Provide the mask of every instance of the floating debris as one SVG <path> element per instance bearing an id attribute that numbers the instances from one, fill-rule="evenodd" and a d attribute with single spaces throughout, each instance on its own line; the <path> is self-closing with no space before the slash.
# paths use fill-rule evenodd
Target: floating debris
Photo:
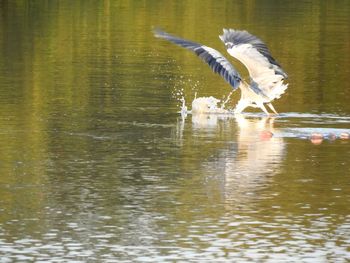
<path id="1" fill-rule="evenodd" d="M 334 133 L 331 133 L 327 134 L 326 138 L 331 141 L 333 141 L 337 139 L 337 137 Z"/>
<path id="2" fill-rule="evenodd" d="M 312 133 L 310 139 L 311 143 L 316 144 L 314 145 L 318 145 L 322 143 L 323 142 L 323 138 L 324 138 L 323 134 L 315 132 L 316 133 Z"/>
<path id="3" fill-rule="evenodd" d="M 346 132 L 342 132 L 340 135 L 340 139 L 345 140 L 350 139 L 350 134 Z"/>
<path id="4" fill-rule="evenodd" d="M 260 139 L 263 140 L 268 140 L 272 138 L 273 137 L 273 133 L 271 131 L 265 130 L 261 132 L 260 135 Z"/>
<path id="5" fill-rule="evenodd" d="M 323 139 L 324 135 L 323 137 L 323 134 L 315 132 L 316 133 L 312 133 L 311 135 L 311 139 Z"/>

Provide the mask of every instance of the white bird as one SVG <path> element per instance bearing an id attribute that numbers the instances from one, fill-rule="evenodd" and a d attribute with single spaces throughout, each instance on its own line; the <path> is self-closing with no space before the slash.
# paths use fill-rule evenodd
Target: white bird
<path id="1" fill-rule="evenodd" d="M 287 78 L 287 75 L 270 53 L 265 43 L 255 36 L 246 31 L 230 29 L 223 29 L 223 35 L 218 36 L 225 45 L 229 54 L 240 61 L 248 70 L 250 77 L 250 84 L 243 80 L 238 72 L 233 66 L 221 53 L 214 49 L 207 46 L 177 37 L 160 30 L 155 30 L 154 33 L 156 37 L 165 39 L 176 44 L 192 51 L 211 67 L 214 72 L 220 74 L 232 87 L 234 91 L 239 87 L 241 91 L 241 97 L 234 110 L 235 113 L 241 113 L 245 108 L 249 107 L 259 108 L 268 115 L 270 114 L 265 107 L 265 103 L 276 115 L 277 113 L 271 103 L 272 101 L 279 98 L 284 93 L 289 84 L 284 84 L 283 80 Z"/>

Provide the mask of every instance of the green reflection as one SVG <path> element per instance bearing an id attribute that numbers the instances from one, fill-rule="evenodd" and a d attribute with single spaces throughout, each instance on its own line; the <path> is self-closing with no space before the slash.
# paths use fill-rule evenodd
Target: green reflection
<path id="1" fill-rule="evenodd" d="M 298 249 L 306 244 L 314 251 L 325 249 L 327 241 L 333 238 L 335 250 L 346 248 L 348 238 L 349 162 L 349 143 L 338 140 L 334 142 L 327 141 L 317 146 L 299 138 L 274 137 L 272 141 L 261 142 L 256 135 L 262 130 L 254 129 L 260 118 L 252 118 L 252 136 L 247 136 L 237 119 L 218 119 L 206 124 L 197 116 L 189 116 L 184 122 L 178 117 L 179 103 L 173 94 L 182 89 L 188 103 L 195 95 L 221 97 L 228 94 L 230 87 L 191 53 L 154 38 L 152 28 L 158 26 L 169 32 L 207 45 L 227 54 L 218 38 L 223 27 L 245 29 L 262 38 L 289 75 L 289 90 L 275 105 L 279 112 L 324 113 L 346 116 L 350 113 L 348 78 L 350 71 L 350 3 L 346 1 L 80 1 L 0 1 L 0 251 L 4 241 L 16 247 L 13 241 L 26 237 L 36 238 L 40 244 L 28 244 L 27 247 L 38 248 L 49 241 L 45 235 L 55 233 L 50 241 L 63 244 L 63 252 L 72 240 L 95 252 L 97 261 L 110 252 L 108 245 L 102 253 L 94 245 L 104 240 L 104 244 L 132 246 L 145 245 L 163 251 L 159 246 L 208 248 L 215 241 L 228 238 L 234 246 L 216 245 L 226 253 L 253 250 L 260 239 L 269 243 L 261 249 L 264 255 L 274 254 L 273 245 L 282 246 L 288 240 L 291 254 L 298 258 Z M 282 134 L 286 128 L 310 127 L 348 128 L 348 120 L 323 124 L 325 117 L 309 118 L 276 118 L 273 132 Z M 317 242 L 306 237 L 301 238 L 306 243 L 296 243 L 294 228 L 301 234 L 321 234 Z M 276 227 L 273 237 L 264 231 L 264 225 Z M 245 221 L 255 222 L 254 228 L 234 225 Z M 251 174 L 242 184 L 240 170 Z M 244 233 L 256 235 L 249 244 Z M 328 260 L 336 259 L 336 253 L 331 252 Z M 242 72 L 246 69 L 232 60 Z M 280 233 L 283 239 L 274 241 Z M 231 103 L 235 104 L 238 93 Z M 316 227 L 321 221 L 323 228 Z"/>

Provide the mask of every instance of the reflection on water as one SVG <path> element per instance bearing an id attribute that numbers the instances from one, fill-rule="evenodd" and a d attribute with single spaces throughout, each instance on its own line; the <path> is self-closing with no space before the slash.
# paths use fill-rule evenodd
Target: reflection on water
<path id="1" fill-rule="evenodd" d="M 0 2 L 0 262 L 248 262 L 349 262 L 350 219 L 349 214 L 350 186 L 350 140 L 324 139 L 320 145 L 313 145 L 308 138 L 314 132 L 324 134 L 349 132 L 350 112 L 348 80 L 349 76 L 350 8 L 349 1 L 129 1 L 30 1 L 15 0 Z M 199 96 L 222 98 L 230 91 L 224 81 L 193 55 L 153 39 L 152 26 L 160 26 L 168 31 L 212 46 L 225 54 L 224 48 L 217 37 L 224 27 L 240 28 L 261 36 L 289 74 L 290 91 L 275 105 L 282 114 L 274 118 L 265 118 L 261 113 L 248 113 L 241 116 L 226 114 L 192 114 L 178 116 L 179 102 L 173 97 L 182 96 L 190 103 L 197 91 Z M 224 107 L 233 108 L 240 94 L 236 91 Z"/>
<path id="2" fill-rule="evenodd" d="M 177 261 L 198 262 L 198 259 L 210 261 L 227 261 L 312 262 L 316 258 L 322 261 L 332 261 L 341 258 L 344 263 L 349 257 L 350 218 L 347 211 L 350 194 L 348 186 L 348 146 L 338 141 L 324 144 L 322 152 L 306 140 L 299 139 L 297 128 L 293 132 L 295 136 L 283 136 L 289 134 L 286 130 L 299 125 L 312 129 L 314 116 L 302 118 L 297 114 L 287 117 L 266 118 L 260 115 L 235 116 L 213 114 L 189 115 L 186 119 L 173 116 L 174 125 L 161 123 L 115 122 L 117 128 L 113 132 L 103 128 L 114 121 L 99 119 L 100 129 L 56 133 L 55 141 L 61 142 L 52 150 L 50 159 L 43 159 L 43 170 L 47 171 L 47 181 L 19 184 L 29 170 L 24 167 L 14 183 L 2 184 L 2 210 L 0 225 L 0 251 L 3 261 L 110 261 Z M 73 147 L 77 143 L 81 145 L 92 145 L 91 149 Z M 300 161 L 309 166 L 306 173 L 300 165 Z M 340 156 L 333 156 L 331 149 L 336 149 Z M 332 117 L 332 126 L 336 129 L 336 119 Z M 319 115 L 327 126 L 327 117 Z M 65 165 L 57 156 L 64 156 Z M 345 124 L 341 121 L 339 127 Z"/>
<path id="3" fill-rule="evenodd" d="M 215 167 L 215 171 L 219 176 L 223 177 L 224 187 L 222 190 L 225 195 L 225 199 L 230 202 L 244 202 L 255 196 L 257 191 L 262 187 L 266 186 L 273 175 L 279 172 L 279 168 L 284 157 L 285 145 L 283 137 L 277 137 L 273 134 L 281 132 L 274 128 L 275 117 L 248 118 L 243 115 L 236 115 L 228 114 L 224 115 L 218 114 L 192 114 L 192 128 L 195 130 L 204 130 L 208 133 L 212 132 L 215 137 L 219 123 L 220 122 L 231 125 L 225 129 L 235 130 L 237 135 L 229 139 L 230 146 L 222 148 L 218 154 L 224 157 L 204 164 L 205 170 L 210 170 L 210 167 Z"/>
<path id="4" fill-rule="evenodd" d="M 273 175 L 279 172 L 279 167 L 284 157 L 284 151 L 285 147 L 283 138 L 274 137 L 275 130 L 273 126 L 274 118 L 251 119 L 247 119 L 242 116 L 237 116 L 236 119 L 239 129 L 237 133 L 237 151 L 233 161 L 229 157 L 224 165 L 225 187 L 226 198 L 235 201 L 242 202 L 251 196 L 255 196 L 261 187 L 266 186 Z M 237 194 L 243 195 L 237 200 Z M 231 155 L 226 155 L 230 157 Z"/>

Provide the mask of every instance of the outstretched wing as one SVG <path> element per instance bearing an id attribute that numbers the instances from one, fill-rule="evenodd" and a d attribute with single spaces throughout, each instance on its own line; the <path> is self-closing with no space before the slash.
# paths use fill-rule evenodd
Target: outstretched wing
<path id="1" fill-rule="evenodd" d="M 247 58 L 247 59 L 241 58 L 243 61 L 240 62 L 245 63 L 243 62 L 249 58 L 255 60 L 255 66 L 257 62 L 262 66 L 266 66 L 274 69 L 276 74 L 282 75 L 285 78 L 287 78 L 287 74 L 284 72 L 279 64 L 272 56 L 268 48 L 264 42 L 257 37 L 253 35 L 246 31 L 242 31 L 231 29 L 223 29 L 224 34 L 218 37 L 222 40 L 225 44 L 230 54 L 229 49 L 235 48 L 240 50 Z M 248 69 L 249 70 L 248 66 L 246 65 Z"/>
<path id="2" fill-rule="evenodd" d="M 154 33 L 156 37 L 165 39 L 176 44 L 192 51 L 211 67 L 212 70 L 222 76 L 233 88 L 233 89 L 237 89 L 241 81 L 241 78 L 239 74 L 229 61 L 224 57 L 221 53 L 214 49 L 194 42 L 183 39 L 177 37 L 160 30 L 155 30 Z"/>
<path id="3" fill-rule="evenodd" d="M 251 88 L 255 91 L 259 89 L 265 96 L 271 99 L 279 98 L 284 92 L 288 85 L 283 84 L 283 80 L 288 76 L 283 70 L 279 64 L 272 56 L 265 43 L 257 37 L 246 31 L 242 31 L 231 29 L 223 29 L 224 34 L 218 37 L 225 43 L 228 53 L 243 63 L 248 70 L 251 78 L 252 79 Z"/>

